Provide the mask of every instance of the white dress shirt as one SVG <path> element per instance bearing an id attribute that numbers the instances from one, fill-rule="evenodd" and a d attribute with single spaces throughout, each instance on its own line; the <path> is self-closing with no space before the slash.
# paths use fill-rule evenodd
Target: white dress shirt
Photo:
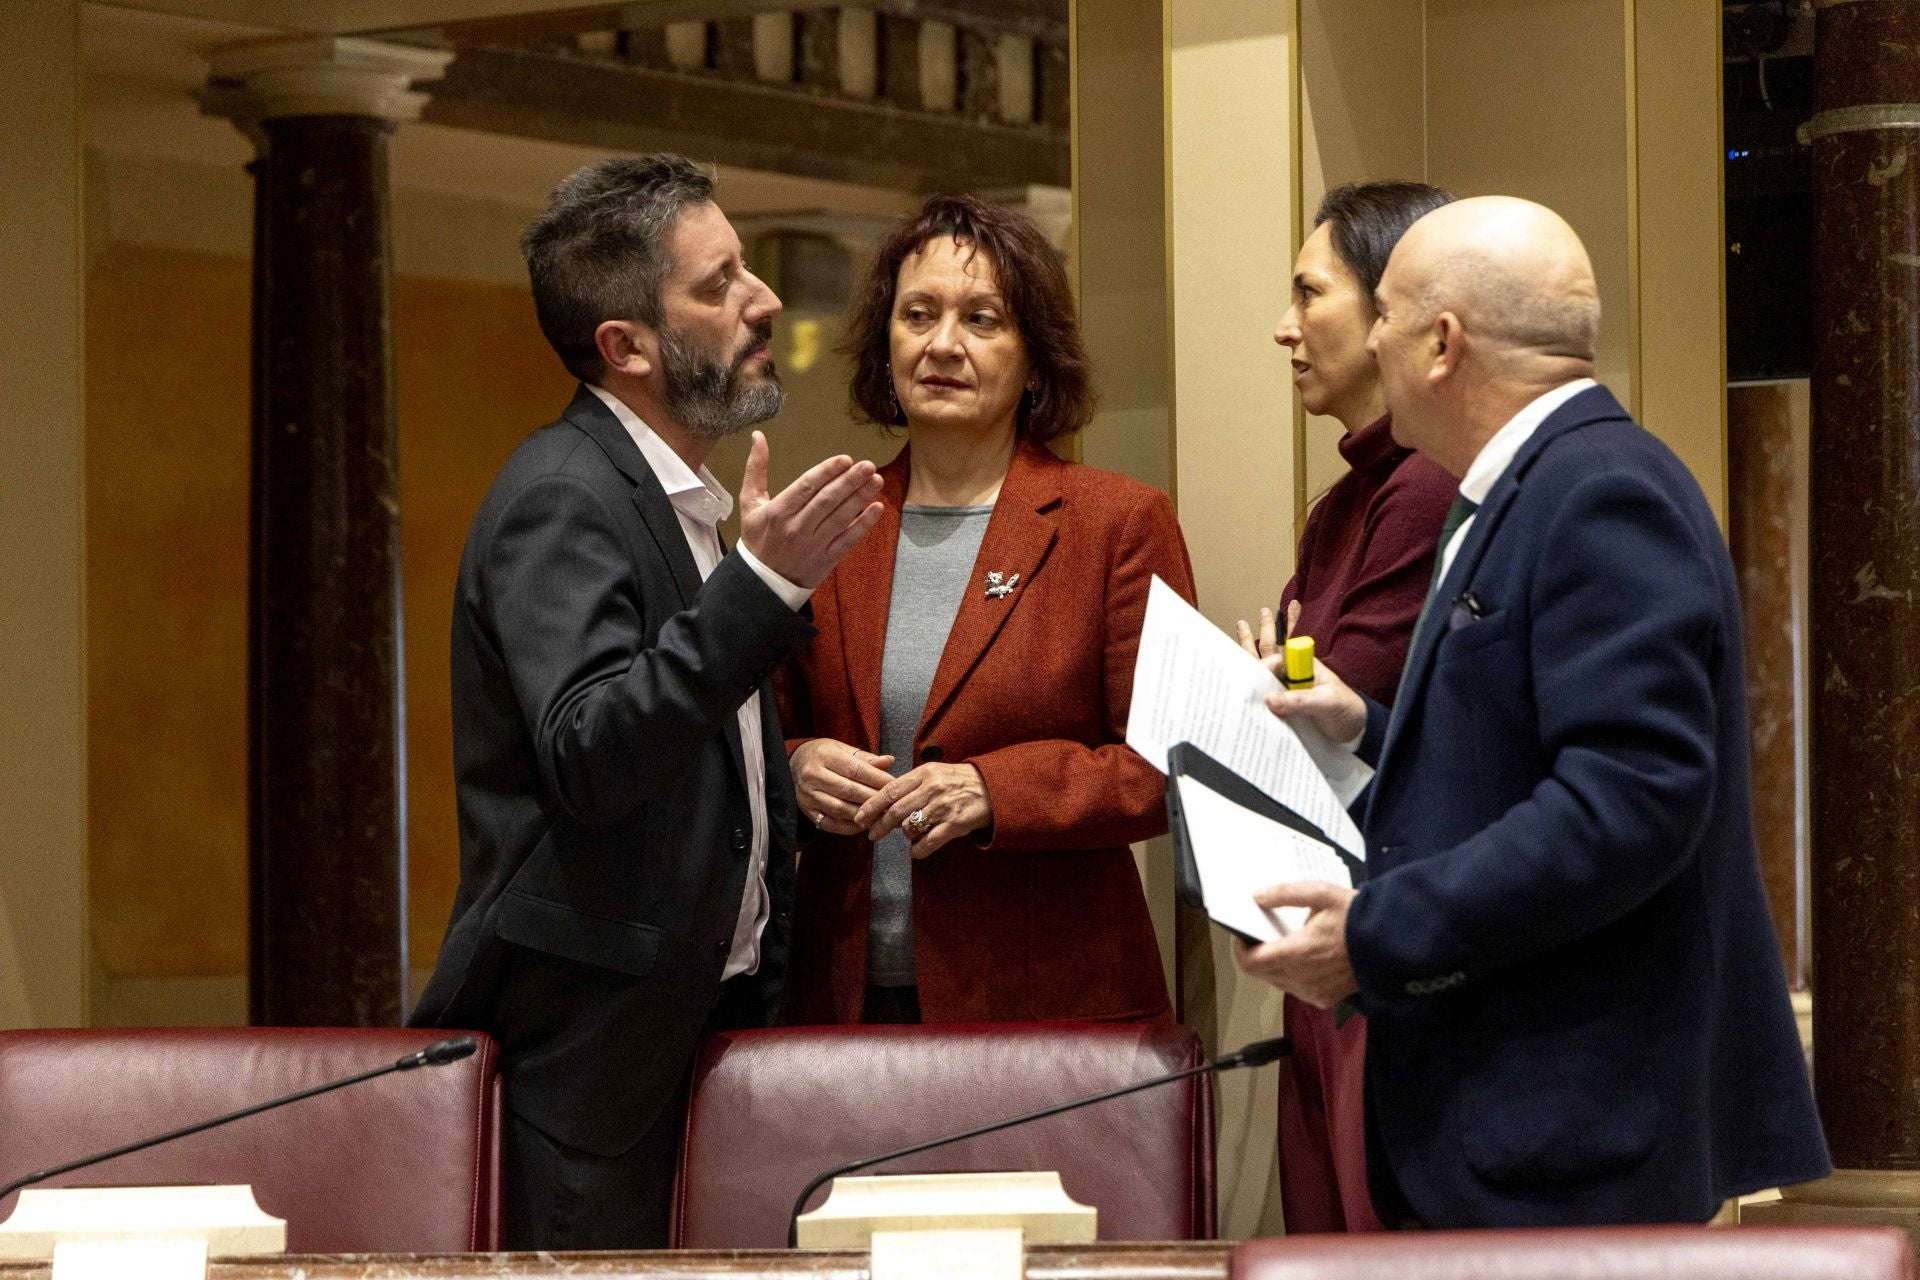
<path id="1" fill-rule="evenodd" d="M 611 410 L 635 442 L 673 506 L 702 580 L 710 576 L 723 557 L 718 525 L 732 514 L 734 499 L 703 465 L 697 474 L 625 404 L 601 387 L 589 387 Z M 769 843 L 766 797 L 766 772 L 760 694 L 756 690 L 737 710 L 751 820 L 750 862 L 740 911 L 722 979 L 757 971 L 761 936 L 768 919 L 769 903 L 765 876 Z M 812 591 L 789 581 L 759 561 L 743 543 L 735 548 L 736 553 L 789 607 L 797 611 L 807 603 Z"/>
<path id="2" fill-rule="evenodd" d="M 1594 378 L 1580 378 L 1561 385 L 1543 394 L 1527 404 L 1485 444 L 1475 457 L 1461 483 L 1459 493 L 1477 506 L 1482 505 L 1493 487 L 1504 474 L 1520 450 L 1550 415 L 1574 396 L 1598 384 Z M 1441 551 L 1441 568 L 1434 580 L 1435 588 L 1444 579 L 1476 516 L 1468 516 Z"/>

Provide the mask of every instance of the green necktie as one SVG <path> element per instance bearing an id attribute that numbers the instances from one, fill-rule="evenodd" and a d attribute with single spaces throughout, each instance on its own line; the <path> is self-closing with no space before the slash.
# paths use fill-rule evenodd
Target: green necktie
<path id="1" fill-rule="evenodd" d="M 1463 524 L 1477 512 L 1478 504 L 1462 495 L 1456 497 L 1445 518 L 1436 548 L 1433 571 L 1425 601 L 1416 622 L 1409 650 L 1409 657 L 1418 650 L 1422 631 L 1434 606 L 1435 595 L 1444 572 L 1446 549 Z"/>

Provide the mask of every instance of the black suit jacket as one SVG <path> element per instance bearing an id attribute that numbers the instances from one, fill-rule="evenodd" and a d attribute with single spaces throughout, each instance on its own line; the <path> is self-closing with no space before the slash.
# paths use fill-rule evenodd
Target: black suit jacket
<path id="1" fill-rule="evenodd" d="M 702 582 L 674 510 L 631 437 L 601 401 L 583 386 L 559 421 L 532 434 L 502 468 L 472 524 L 459 572 L 452 631 L 453 722 L 462 876 L 438 965 L 410 1022 L 485 1029 L 501 1042 L 511 1108 L 564 1143 L 606 1156 L 626 1150 L 674 1095 L 715 998 L 745 889 L 751 826 L 736 710 L 756 689 L 762 693 L 771 906 L 757 979 L 770 1010 L 785 961 L 795 837 L 794 797 L 768 674 L 812 629 L 807 612 L 794 612 L 733 552 Z"/>
<path id="2" fill-rule="evenodd" d="M 1740 604 L 1733 566 L 1704 497 L 1680 461 L 1598 387 L 1578 393 L 1547 418 L 1488 494 L 1440 586 L 1391 712 L 1374 704 L 1362 753 L 1379 764 L 1366 815 L 1370 876 L 1349 909 L 1347 940 L 1368 1019 L 1367 1107 L 1388 1167 L 1369 1162 L 1378 1200 L 1393 1205 L 1387 1174 L 1428 1227 L 1527 1226 L 1705 1220 L 1727 1198 L 1829 1172 L 1752 838 Z"/>

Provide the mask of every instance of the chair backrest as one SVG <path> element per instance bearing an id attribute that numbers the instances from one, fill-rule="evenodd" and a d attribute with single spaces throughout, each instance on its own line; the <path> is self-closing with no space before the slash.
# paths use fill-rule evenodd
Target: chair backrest
<path id="1" fill-rule="evenodd" d="M 1199 1040 L 1188 1029 L 1168 1024 L 1053 1023 L 814 1027 L 720 1033 L 706 1040 L 697 1059 L 676 1192 L 673 1243 L 682 1248 L 783 1246 L 792 1202 L 806 1182 L 829 1167 L 1202 1063 Z M 1069 1195 L 1098 1209 L 1101 1240 L 1211 1239 L 1215 1229 L 1211 1076 L 1201 1076 L 881 1166 L 871 1173 L 1058 1170 Z"/>
<path id="2" fill-rule="evenodd" d="M 1244 1242 L 1231 1255 L 1230 1280 L 1462 1280 L 1500 1276 L 1542 1280 L 1852 1280 L 1913 1280 L 1912 1248 L 1903 1230 L 1887 1227 L 1759 1227 L 1717 1228 L 1681 1226 L 1303 1236 Z"/>
<path id="3" fill-rule="evenodd" d="M 264 1211 L 286 1220 L 289 1253 L 473 1251 L 499 1246 L 499 1087 L 495 1044 L 479 1035 L 480 1050 L 464 1060 L 375 1079 L 66 1175 L 41 1186 L 248 1183 Z M 0 1182 L 388 1063 L 450 1033 L 401 1029 L 207 1028 L 201 1029 L 45 1030 L 0 1032 Z M 0 1202 L 0 1218 L 11 1212 L 16 1196 Z"/>

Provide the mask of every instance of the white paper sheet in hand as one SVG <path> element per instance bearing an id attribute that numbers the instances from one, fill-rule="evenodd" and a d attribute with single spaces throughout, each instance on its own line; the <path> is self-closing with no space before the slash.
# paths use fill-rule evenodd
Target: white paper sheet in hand
<path id="1" fill-rule="evenodd" d="M 1285 907 L 1272 912 L 1256 904 L 1252 894 L 1275 884 L 1300 881 L 1323 881 L 1350 888 L 1353 884 L 1346 865 L 1332 847 L 1241 806 L 1188 775 L 1178 780 L 1179 798 L 1189 846 L 1195 859 L 1207 912 L 1216 922 L 1260 940 L 1270 940 L 1302 927 L 1309 913 L 1305 907 Z"/>
<path id="2" fill-rule="evenodd" d="M 1136 664 L 1126 743 L 1164 773 L 1172 746 L 1187 741 L 1311 823 L 1359 861 L 1365 858 L 1364 841 L 1345 808 L 1372 773 L 1365 764 L 1323 741 L 1315 744 L 1347 766 L 1338 792 L 1292 727 L 1266 709 L 1266 695 L 1279 687 L 1272 674 L 1156 576 L 1152 581 Z"/>

